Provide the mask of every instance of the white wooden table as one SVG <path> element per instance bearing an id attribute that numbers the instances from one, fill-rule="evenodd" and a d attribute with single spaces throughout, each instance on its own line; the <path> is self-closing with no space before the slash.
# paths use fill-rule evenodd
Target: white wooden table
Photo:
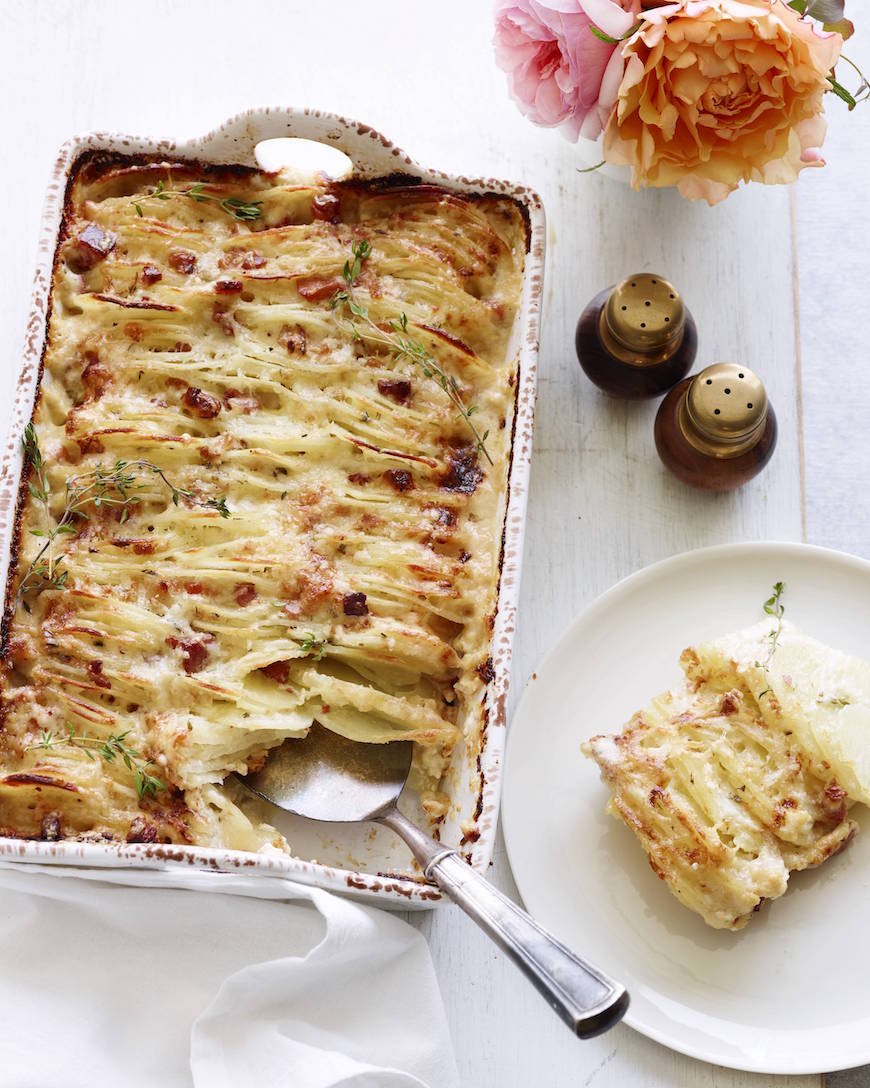
<path id="1" fill-rule="evenodd" d="M 6 155 L 0 177 L 4 255 L 0 267 L 0 381 L 10 389 L 23 336 L 44 184 L 57 147 L 74 131 L 96 128 L 164 135 L 194 135 L 250 105 L 313 105 L 365 120 L 422 161 L 451 171 L 510 177 L 534 185 L 544 198 L 549 220 L 549 257 L 534 463 L 515 669 L 514 703 L 540 656 L 584 605 L 620 578 L 653 561 L 699 545 L 751 539 L 802 539 L 870 556 L 870 457 L 867 329 L 869 106 L 849 116 L 839 101 L 830 100 L 829 167 L 804 176 L 795 190 L 752 188 L 713 210 L 684 202 L 672 192 L 637 194 L 600 176 L 576 174 L 576 150 L 557 133 L 526 124 L 506 97 L 503 78 L 491 59 L 490 3 L 453 0 L 418 6 L 409 0 L 259 0 L 255 5 L 234 0 L 0 0 L 0 87 Z M 589 296 L 621 276 L 642 269 L 657 270 L 679 284 L 700 328 L 699 365 L 725 358 L 755 367 L 766 382 L 781 424 L 779 448 L 766 473 L 735 495 L 692 494 L 660 468 L 651 439 L 655 404 L 630 405 L 603 399 L 581 375 L 573 354 L 573 324 Z M 573 1040 L 519 975 L 453 907 L 412 919 L 430 939 L 464 1083 L 485 1088 L 700 1086 L 754 1088 L 774 1080 L 713 1068 L 670 1052 L 623 1027 L 587 1044 Z M 781 1078 L 783 1088 L 870 1086 L 869 1069 L 836 1075 Z M 501 841 L 491 876 L 508 894 L 516 894 Z M 849 53 L 870 68 L 869 28 L 851 43 Z M 5 429 L 9 401 L 2 401 L 0 427 Z M 869 14 L 852 1 L 853 19 Z"/>

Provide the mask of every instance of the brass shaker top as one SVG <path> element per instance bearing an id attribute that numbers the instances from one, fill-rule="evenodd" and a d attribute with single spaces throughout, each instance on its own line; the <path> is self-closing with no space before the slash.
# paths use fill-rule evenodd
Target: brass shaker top
<path id="1" fill-rule="evenodd" d="M 755 374 L 745 367 L 731 363 L 718 363 L 704 369 L 693 379 L 684 399 L 680 416 L 680 425 L 686 439 L 701 452 L 720 457 L 736 456 L 751 449 L 763 435 L 768 417 L 768 401 L 763 384 Z"/>
<path id="2" fill-rule="evenodd" d="M 600 325 L 602 339 L 609 350 L 620 359 L 642 366 L 664 361 L 674 354 L 682 341 L 686 320 L 686 311 L 679 293 L 670 282 L 653 273 L 639 273 L 624 280 L 613 289 L 602 310 Z"/>

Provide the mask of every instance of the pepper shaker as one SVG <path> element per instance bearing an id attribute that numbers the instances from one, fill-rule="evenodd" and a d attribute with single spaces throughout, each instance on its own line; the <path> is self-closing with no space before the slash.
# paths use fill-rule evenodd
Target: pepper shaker
<path id="1" fill-rule="evenodd" d="M 592 382 L 605 392 L 618 397 L 633 398 L 653 397 L 666 391 L 687 374 L 694 360 L 697 348 L 697 334 L 694 321 L 676 289 L 670 282 L 655 274 L 639 273 L 596 295 L 582 313 L 576 328 L 575 345 L 580 365 Z"/>
<path id="2" fill-rule="evenodd" d="M 665 397 L 657 413 L 654 428 L 656 448 L 663 463 L 685 483 L 693 487 L 713 491 L 723 491 L 738 487 L 760 473 L 772 456 L 777 438 L 776 418 L 760 379 L 749 369 L 732 363 L 717 363 L 680 382 Z"/>

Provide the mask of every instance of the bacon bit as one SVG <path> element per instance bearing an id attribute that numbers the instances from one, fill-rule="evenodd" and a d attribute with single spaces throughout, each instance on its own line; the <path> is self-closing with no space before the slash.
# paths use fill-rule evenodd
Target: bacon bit
<path id="1" fill-rule="evenodd" d="M 185 640 L 169 637 L 164 641 L 171 647 L 181 649 L 184 657 L 183 666 L 184 670 L 188 675 L 197 673 L 204 668 L 208 654 L 206 640 Z M 213 640 L 209 637 L 208 641 Z"/>
<path id="2" fill-rule="evenodd" d="M 307 301 L 320 301 L 332 297 L 342 286 L 342 281 L 334 277 L 309 276 L 297 279 L 296 286 L 298 294 Z"/>
<path id="3" fill-rule="evenodd" d="M 240 267 L 245 270 L 254 270 L 262 267 L 267 263 L 265 258 L 259 253 L 252 250 L 248 251 L 238 248 L 234 248 L 227 251 L 218 263 L 220 268 L 235 267 Z"/>
<path id="4" fill-rule="evenodd" d="M 220 327 L 224 334 L 231 337 L 234 336 L 234 330 L 233 319 L 230 313 L 223 307 L 219 303 L 215 302 L 213 306 L 212 315 L 212 321 Z"/>
<path id="5" fill-rule="evenodd" d="M 657 786 L 654 786 L 650 792 L 649 797 L 649 804 L 654 807 L 661 801 L 664 799 L 665 795 L 664 790 Z"/>
<path id="6" fill-rule="evenodd" d="M 261 408 L 260 402 L 256 397 L 243 394 L 241 391 L 234 389 L 228 389 L 224 395 L 223 402 L 226 409 L 229 410 L 237 409 L 243 411 L 246 415 Z"/>
<path id="7" fill-rule="evenodd" d="M 215 418 L 221 411 L 221 403 L 213 396 L 196 387 L 188 387 L 182 398 L 184 405 L 195 415 L 203 419 Z"/>
<path id="8" fill-rule="evenodd" d="M 278 661 L 258 670 L 271 679 L 280 684 L 287 684 L 289 680 L 289 662 L 285 661 Z"/>
<path id="9" fill-rule="evenodd" d="M 103 664 L 101 660 L 97 660 L 89 663 L 87 667 L 93 681 L 98 687 L 106 689 L 112 688 L 109 680 L 102 675 Z"/>
<path id="10" fill-rule="evenodd" d="M 77 274 L 81 274 L 94 268 L 96 264 L 105 259 L 114 248 L 117 242 L 117 238 L 114 234 L 104 231 L 97 223 L 89 223 L 78 235 L 67 253 L 66 262 L 71 271 Z"/>
<path id="11" fill-rule="evenodd" d="M 39 787 L 44 785 L 58 788 L 71 792 L 78 792 L 78 787 L 72 783 L 57 780 L 45 775 L 25 772 L 20 772 L 5 776 L 0 782 L 0 784 L 11 786 L 33 785 Z"/>
<path id="12" fill-rule="evenodd" d="M 137 816 L 131 823 L 126 838 L 127 843 L 152 843 L 157 841 L 158 831 L 156 825 L 146 820 L 141 816 Z"/>
<path id="13" fill-rule="evenodd" d="M 151 263 L 144 265 L 141 271 L 141 277 L 144 284 L 149 286 L 162 280 L 162 272 L 159 267 Z"/>
<path id="14" fill-rule="evenodd" d="M 201 582 L 191 582 L 185 584 L 184 589 L 190 595 L 199 595 L 203 593 L 203 586 Z"/>
<path id="15" fill-rule="evenodd" d="M 305 330 L 301 325 L 297 324 L 294 329 L 288 325 L 284 325 L 281 330 L 278 337 L 278 344 L 285 347 L 289 355 L 297 354 L 305 355 L 307 348 L 307 339 Z"/>
<path id="16" fill-rule="evenodd" d="M 405 470 L 391 469 L 384 472 L 383 477 L 397 492 L 404 493 L 415 488 L 412 474 Z"/>
<path id="17" fill-rule="evenodd" d="M 53 812 L 47 814 L 42 818 L 40 832 L 40 839 L 43 841 L 55 842 L 62 838 L 60 814 Z"/>
<path id="18" fill-rule="evenodd" d="M 383 395 L 389 397 L 399 404 L 406 405 L 409 403 L 411 396 L 411 384 L 410 380 L 404 379 L 380 379 L 377 383 L 378 390 Z"/>
<path id="19" fill-rule="evenodd" d="M 467 563 L 472 557 L 471 553 L 467 551 L 463 551 L 459 557 L 459 562 L 463 564 Z"/>
<path id="20" fill-rule="evenodd" d="M 836 781 L 833 781 L 826 786 L 824 791 L 825 795 L 831 802 L 836 803 L 842 801 L 847 795 L 846 790 L 839 786 Z"/>
<path id="21" fill-rule="evenodd" d="M 476 449 L 470 445 L 447 451 L 448 468 L 439 481 L 441 487 L 446 490 L 470 495 L 474 493 L 483 475 L 478 463 L 478 455 Z"/>
<path id="22" fill-rule="evenodd" d="M 256 599 L 257 593 L 254 583 L 240 583 L 235 586 L 234 595 L 237 604 L 242 607 L 246 606 Z"/>
<path id="23" fill-rule="evenodd" d="M 371 477 L 363 473 L 353 473 L 348 475 L 348 481 L 355 484 L 364 485 L 370 482 Z"/>
<path id="24" fill-rule="evenodd" d="M 739 692 L 735 690 L 727 693 L 723 697 L 720 706 L 720 714 L 727 716 L 737 712 L 739 710 L 741 699 Z"/>
<path id="25" fill-rule="evenodd" d="M 98 438 L 91 436 L 86 438 L 76 439 L 76 442 L 79 447 L 81 454 L 84 455 L 91 453 L 101 453 L 105 452 L 104 447 Z"/>
<path id="26" fill-rule="evenodd" d="M 88 361 L 81 374 L 82 383 L 88 399 L 98 400 L 105 392 L 112 380 L 112 376 L 108 368 L 99 362 L 98 356 L 94 353 L 89 352 L 83 357 Z"/>
<path id="27" fill-rule="evenodd" d="M 473 357 L 475 354 L 474 350 L 463 341 L 451 333 L 443 329 L 426 324 L 420 324 L 419 327 L 442 339 L 453 347 L 465 354 Z"/>
<path id="28" fill-rule="evenodd" d="M 320 713 L 327 714 L 331 712 L 331 705 L 323 703 L 320 710 Z"/>
<path id="29" fill-rule="evenodd" d="M 215 293 L 224 295 L 241 293 L 243 289 L 243 282 L 239 280 L 219 280 L 214 283 L 214 289 Z"/>
<path id="30" fill-rule="evenodd" d="M 177 341 L 174 346 L 172 350 L 178 353 L 189 353 L 192 349 L 190 343 Z"/>
<path id="31" fill-rule="evenodd" d="M 330 222 L 335 222 L 339 220 L 341 210 L 339 197 L 332 193 L 323 193 L 313 197 L 311 204 L 311 210 L 313 219 Z"/>
<path id="32" fill-rule="evenodd" d="M 495 677 L 493 662 L 491 657 L 487 657 L 485 661 L 480 663 L 475 670 L 480 678 L 485 684 L 493 681 Z"/>
<path id="33" fill-rule="evenodd" d="M 168 262 L 171 268 L 182 274 L 189 275 L 195 271 L 197 266 L 196 254 L 183 250 L 176 250 L 171 252 L 168 257 Z"/>
<path id="34" fill-rule="evenodd" d="M 359 592 L 347 594 L 343 597 L 343 610 L 345 615 L 350 616 L 363 616 L 369 613 L 367 602 L 366 594 Z"/>
<path id="35" fill-rule="evenodd" d="M 449 508 L 441 507 L 436 507 L 436 524 L 444 528 L 452 528 L 457 525 L 457 512 Z"/>
<path id="36" fill-rule="evenodd" d="M 144 331 L 143 327 L 138 324 L 130 322 L 125 325 L 123 330 L 126 337 L 136 342 L 141 341 Z"/>

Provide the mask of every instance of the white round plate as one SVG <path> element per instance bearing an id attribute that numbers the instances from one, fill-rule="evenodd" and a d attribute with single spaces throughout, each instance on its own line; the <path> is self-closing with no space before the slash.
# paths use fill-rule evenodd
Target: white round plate
<path id="1" fill-rule="evenodd" d="M 654 695 L 680 681 L 679 654 L 687 645 L 757 622 L 774 581 L 785 581 L 785 615 L 805 632 L 845 652 L 870 657 L 870 563 L 839 553 L 798 544 L 765 543 L 716 547 L 691 552 L 647 568 L 613 587 L 580 616 L 543 660 L 526 689 L 510 729 L 505 763 L 503 821 L 510 863 L 527 909 L 566 943 L 626 985 L 632 1001 L 625 1022 L 652 1039 L 690 1056 L 733 1068 L 770 1073 L 816 1073 L 870 1063 L 870 815 L 860 805 L 852 812 L 862 829 L 848 848 L 816 870 L 792 875 L 786 895 L 764 906 L 741 932 L 715 931 L 682 905 L 655 876 L 632 832 L 603 811 L 608 795 L 594 763 L 581 755 L 580 742 L 600 732 L 615 732 Z"/>

